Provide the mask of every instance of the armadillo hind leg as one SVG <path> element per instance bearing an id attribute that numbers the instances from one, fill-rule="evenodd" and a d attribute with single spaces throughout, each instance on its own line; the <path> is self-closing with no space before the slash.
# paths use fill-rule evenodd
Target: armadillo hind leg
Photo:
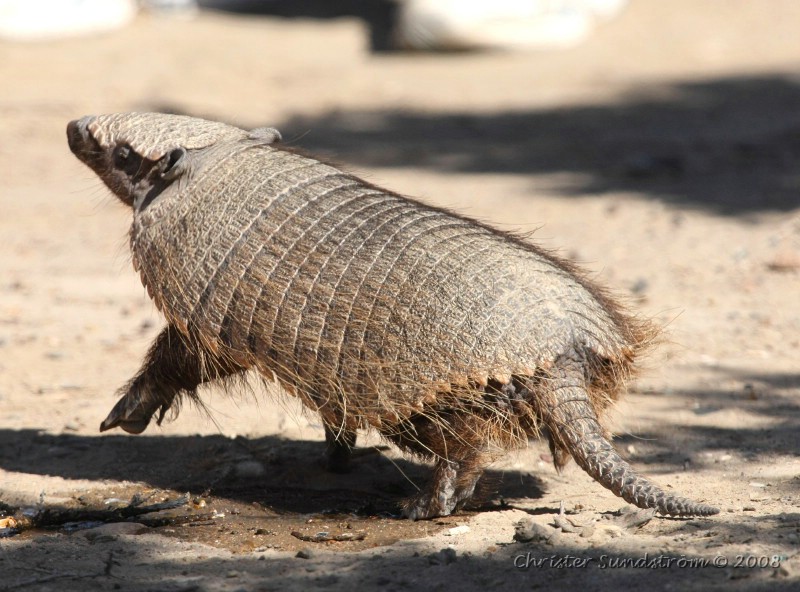
<path id="1" fill-rule="evenodd" d="M 186 338 L 173 325 L 168 325 L 158 336 L 151 347 L 139 372 L 119 391 L 122 395 L 100 427 L 100 432 L 119 427 L 128 433 L 139 434 L 146 429 L 153 416 L 158 412 L 157 423 L 161 423 L 167 411 L 175 405 L 177 399 L 184 395 L 196 397 L 195 390 L 203 382 L 228 376 L 243 369 L 230 362 L 217 360 L 206 354 L 199 354 L 187 344 Z"/>
<path id="2" fill-rule="evenodd" d="M 460 508 L 473 497 L 476 485 L 488 462 L 482 462 L 474 457 L 459 462 L 443 459 L 437 461 L 430 481 L 427 487 L 417 495 L 406 500 L 403 505 L 403 514 L 411 520 L 426 519 L 449 515 Z"/>
<path id="3" fill-rule="evenodd" d="M 325 458 L 325 467 L 328 471 L 336 473 L 344 473 L 349 472 L 352 450 L 356 444 L 357 435 L 356 431 L 343 428 L 334 428 L 325 424 L 326 451 Z"/>
<path id="4" fill-rule="evenodd" d="M 709 515 L 719 513 L 717 508 L 668 493 L 637 473 L 616 451 L 604 435 L 586 389 L 586 360 L 584 356 L 574 353 L 557 358 L 554 368 L 532 388 L 537 392 L 532 401 L 539 401 L 541 415 L 553 441 L 552 448 L 568 450 L 579 466 L 598 482 L 628 502 L 645 509 L 652 508 L 663 514 L 676 516 Z"/>
<path id="5" fill-rule="evenodd" d="M 440 414 L 413 417 L 391 433 L 385 435 L 401 448 L 425 458 L 435 458 L 436 462 L 429 483 L 420 492 L 403 503 L 403 514 L 411 520 L 426 519 L 448 515 L 459 509 L 472 498 L 477 483 L 486 468 L 495 458 L 488 450 L 485 427 L 480 424 L 480 419 L 469 413 L 447 412 Z"/>

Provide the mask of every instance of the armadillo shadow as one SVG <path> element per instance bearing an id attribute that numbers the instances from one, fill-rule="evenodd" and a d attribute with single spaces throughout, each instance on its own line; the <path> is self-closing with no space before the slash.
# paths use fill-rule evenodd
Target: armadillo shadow
<path id="1" fill-rule="evenodd" d="M 0 430 L 0 468 L 13 472 L 57 476 L 67 479 L 134 481 L 158 488 L 196 492 L 209 491 L 216 496 L 244 502 L 257 502 L 278 511 L 307 513 L 332 511 L 395 514 L 402 498 L 415 492 L 415 484 L 425 484 L 430 468 L 421 463 L 385 455 L 375 448 L 356 448 L 350 472 L 343 474 L 330 473 L 323 468 L 324 443 L 305 440 L 288 440 L 274 436 L 249 439 L 239 437 L 232 439 L 221 435 L 189 436 L 149 436 L 133 437 L 126 435 L 85 436 L 72 434 L 48 434 L 35 430 Z M 538 498 L 544 493 L 540 479 L 526 472 L 491 470 L 484 477 L 486 499 L 498 496 Z"/>

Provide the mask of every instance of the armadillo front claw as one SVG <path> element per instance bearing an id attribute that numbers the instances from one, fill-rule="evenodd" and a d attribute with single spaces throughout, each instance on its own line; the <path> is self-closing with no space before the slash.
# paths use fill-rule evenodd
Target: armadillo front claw
<path id="1" fill-rule="evenodd" d="M 147 428 L 154 413 L 159 409 L 159 404 L 150 409 L 145 406 L 138 397 L 134 397 L 129 393 L 120 398 L 106 418 L 100 425 L 100 432 L 102 432 L 118 427 L 131 434 L 140 434 Z M 164 413 L 167 409 L 162 409 L 160 416 L 163 417 Z"/>

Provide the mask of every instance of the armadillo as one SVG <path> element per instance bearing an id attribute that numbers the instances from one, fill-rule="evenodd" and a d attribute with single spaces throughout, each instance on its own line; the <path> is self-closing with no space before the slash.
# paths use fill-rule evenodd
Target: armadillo
<path id="1" fill-rule="evenodd" d="M 408 453 L 433 461 L 432 479 L 419 493 L 404 503 L 403 514 L 413 519 L 449 515 L 468 503 L 484 470 L 503 453 L 545 435 L 558 471 L 572 458 L 590 476 L 627 502 L 668 515 L 712 515 L 718 509 L 669 493 L 640 475 L 616 452 L 600 419 L 634 373 L 634 362 L 653 339 L 653 325 L 634 316 L 571 263 L 511 233 L 386 190 L 280 143 L 280 134 L 271 127 L 248 131 L 227 124 L 189 117 L 154 113 L 126 113 L 85 117 L 68 124 L 69 147 L 133 212 L 130 240 L 133 265 L 167 323 L 100 429 L 142 433 L 156 413 L 158 423 L 186 397 L 197 399 L 198 385 L 225 380 L 252 370 L 281 386 L 320 416 L 325 429 L 329 469 L 346 471 L 359 429 L 373 429 Z"/>

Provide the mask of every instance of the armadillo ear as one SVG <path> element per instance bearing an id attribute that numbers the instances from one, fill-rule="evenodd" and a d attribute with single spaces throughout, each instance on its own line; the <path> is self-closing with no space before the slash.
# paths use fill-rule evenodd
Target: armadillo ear
<path id="1" fill-rule="evenodd" d="M 171 181 L 182 175 L 188 167 L 187 152 L 184 148 L 179 147 L 174 149 L 162 158 L 160 165 L 162 168 L 161 177 L 166 180 Z"/>
<path id="2" fill-rule="evenodd" d="M 260 141 L 266 144 L 280 143 L 282 140 L 282 135 L 276 128 L 268 127 L 262 127 L 251 130 L 248 134 L 248 139 Z"/>

